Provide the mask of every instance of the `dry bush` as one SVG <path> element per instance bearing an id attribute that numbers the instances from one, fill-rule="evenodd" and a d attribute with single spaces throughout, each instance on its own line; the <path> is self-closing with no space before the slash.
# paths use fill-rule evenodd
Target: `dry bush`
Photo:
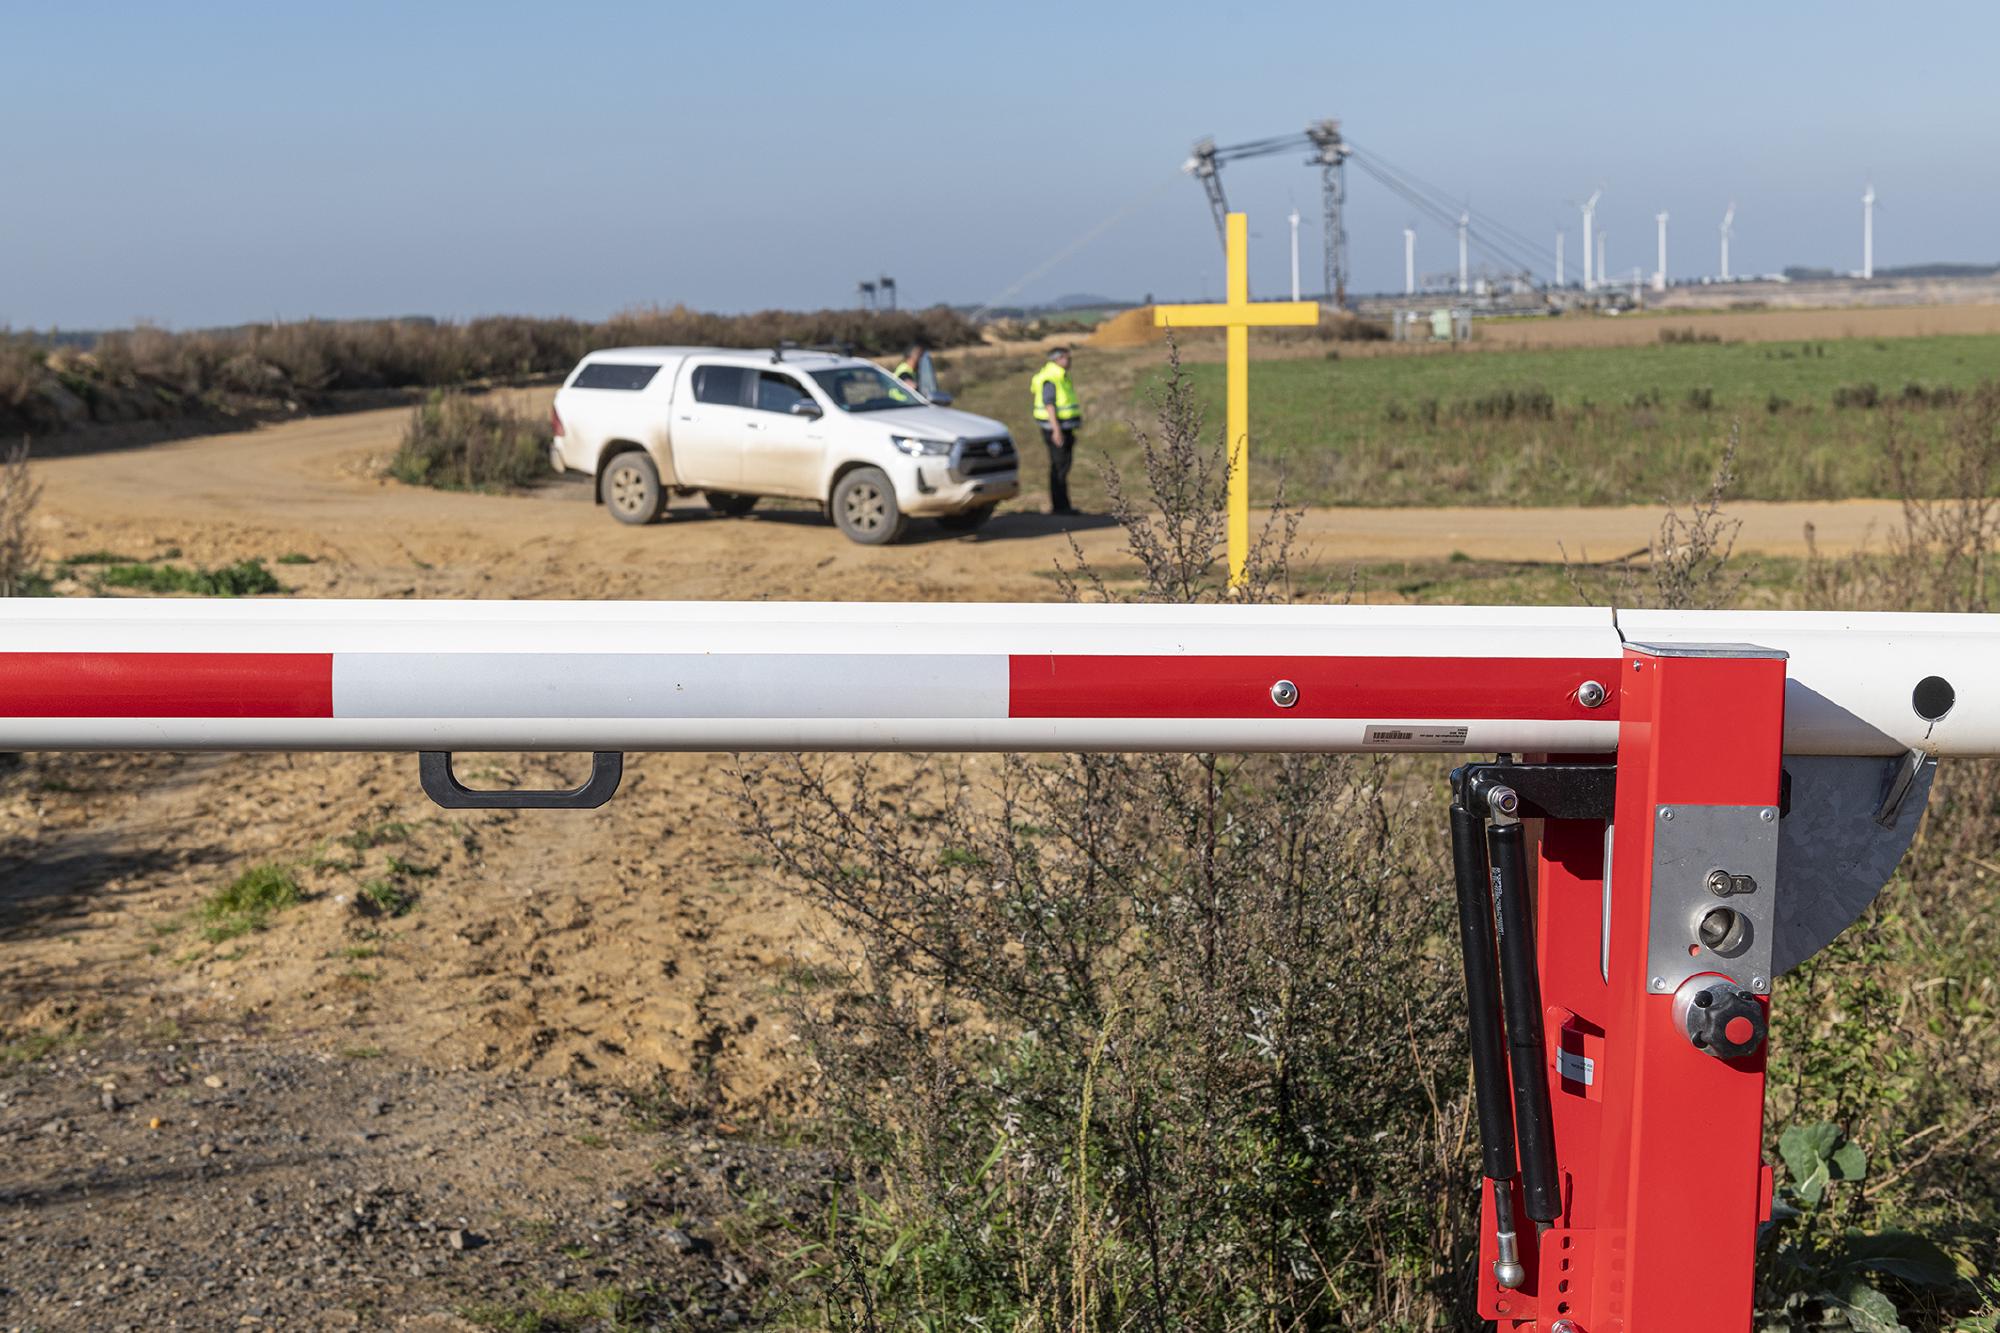
<path id="1" fill-rule="evenodd" d="M 114 419 L 195 411 L 234 399 L 291 402 L 342 391 L 451 386 L 565 372 L 593 347 L 641 344 L 772 346 L 782 340 L 852 346 L 858 353 L 887 354 L 919 341 L 936 348 L 979 342 L 977 327 L 950 308 L 877 312 L 836 310 L 720 315 L 675 308 L 631 310 L 604 322 L 495 316 L 458 324 L 427 319 L 303 321 L 184 333 L 145 327 L 103 335 L 87 355 L 64 354 L 62 375 L 47 365 L 48 353 L 34 338 L 9 336 L 0 342 L 0 429 L 58 429 L 67 424 L 33 401 L 39 386 L 61 384 L 98 409 L 102 403 L 122 403 Z"/>
<path id="2" fill-rule="evenodd" d="M 1132 428 L 1143 484 L 1138 497 L 1132 495 L 1118 466 L 1107 459 L 1101 470 L 1110 511 L 1126 535 L 1126 550 L 1137 562 L 1141 581 L 1133 599 L 1145 602 L 1188 603 L 1289 600 L 1289 557 L 1302 513 L 1285 505 L 1281 473 L 1278 495 L 1255 536 L 1246 566 L 1247 587 L 1231 592 L 1226 583 L 1226 504 L 1228 472 L 1227 450 L 1205 440 L 1202 411 L 1181 364 L 1176 340 L 1167 338 L 1168 377 L 1152 398 L 1158 429 Z M 1120 600 L 1087 563 L 1073 535 L 1069 538 L 1074 566 L 1058 569 L 1059 586 L 1068 600 Z"/>
<path id="3" fill-rule="evenodd" d="M 1312 1329 L 1342 1326 L 1440 1326 L 1458 1311 L 1475 1195 L 1466 1154 L 1462 1022 L 1439 849 L 1437 785 L 1388 760 L 1319 755 L 1018 755 L 988 761 L 786 760 L 742 769 L 744 822 L 784 879 L 839 920 L 860 951 L 850 973 L 814 976 L 797 1009 L 829 1121 L 854 1179 L 794 1256 L 793 1319 L 819 1328 Z M 1199 439 L 1199 419 L 1176 369 L 1144 451 L 1148 498 L 1111 486 L 1147 600 L 1222 601 L 1222 448 Z M 1282 597 L 1289 541 L 1282 514 L 1264 526 L 1248 598 Z M 1070 574 L 1071 595 L 1116 596 L 1107 582 L 1083 567 Z"/>
<path id="4" fill-rule="evenodd" d="M 457 392 L 436 391 L 413 413 L 400 447 L 387 466 L 388 474 L 408 484 L 460 490 L 505 490 L 524 486 L 549 474 L 547 431 L 540 419 Z"/>
<path id="5" fill-rule="evenodd" d="M 32 340 L 0 330 L 0 415 L 21 409 L 40 381 L 46 357 L 44 350 Z"/>
<path id="6" fill-rule="evenodd" d="M 1902 503 L 1903 527 L 1888 534 L 1886 551 L 1831 558 L 1820 554 L 1807 528 L 1809 556 L 1802 580 L 1806 604 L 1821 609 L 1875 609 L 1986 612 L 1993 608 L 1994 551 L 2000 532 L 2000 382 L 1989 381 L 1958 400 L 1942 444 L 1913 444 L 1900 411 L 1890 416 L 1885 431 L 1884 470 Z"/>
<path id="7" fill-rule="evenodd" d="M 28 467 L 28 445 L 24 442 L 0 457 L 0 597 L 21 596 L 38 581 L 40 546 L 32 527 L 33 514 L 41 488 L 33 480 Z"/>
<path id="8" fill-rule="evenodd" d="M 1736 604 L 1752 571 L 1733 559 L 1741 521 L 1727 517 L 1722 505 L 1735 481 L 1735 463 L 1740 437 L 1740 423 L 1733 424 L 1706 491 L 1683 511 L 1678 505 L 1668 504 L 1656 537 L 1642 550 L 1629 553 L 1603 565 L 1573 561 L 1559 541 L 1570 587 L 1585 604 L 1673 610 L 1726 608 Z"/>

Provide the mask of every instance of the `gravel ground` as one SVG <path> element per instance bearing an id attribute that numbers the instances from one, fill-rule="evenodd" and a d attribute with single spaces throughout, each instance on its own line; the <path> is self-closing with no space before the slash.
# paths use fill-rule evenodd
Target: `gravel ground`
<path id="1" fill-rule="evenodd" d="M 170 1043 L 118 1052 L 70 1049 L 6 1068 L 0 1079 L 0 1323 L 14 1329 L 354 1328 L 555 1330 L 755 1327 L 768 1278 L 763 1259 L 824 1207 L 826 1164 L 808 1152 L 761 1143 L 728 1122 L 617 1091 L 466 1070 L 429 1071 L 361 1051 L 326 1053 L 236 1041 Z"/>

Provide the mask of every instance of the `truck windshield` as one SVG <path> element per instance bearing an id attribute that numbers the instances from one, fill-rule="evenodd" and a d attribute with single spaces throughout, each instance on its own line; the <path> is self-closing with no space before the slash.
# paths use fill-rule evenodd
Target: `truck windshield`
<path id="1" fill-rule="evenodd" d="M 848 366 L 812 372 L 812 377 L 841 410 L 856 413 L 920 406 L 922 400 L 901 382 L 874 366 Z"/>

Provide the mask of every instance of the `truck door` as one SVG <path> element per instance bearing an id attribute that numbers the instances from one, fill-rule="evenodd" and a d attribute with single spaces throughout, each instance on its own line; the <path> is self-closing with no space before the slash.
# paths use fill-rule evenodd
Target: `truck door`
<path id="1" fill-rule="evenodd" d="M 743 458 L 743 489 L 753 493 L 818 499 L 819 477 L 826 435 L 821 406 L 798 377 L 782 370 L 756 371 Z"/>
<path id="2" fill-rule="evenodd" d="M 735 490 L 741 488 L 743 446 L 754 431 L 747 425 L 752 412 L 743 404 L 756 374 L 747 367 L 695 362 L 684 373 L 687 379 L 674 397 L 670 434 L 675 473 L 680 485 L 702 489 Z"/>

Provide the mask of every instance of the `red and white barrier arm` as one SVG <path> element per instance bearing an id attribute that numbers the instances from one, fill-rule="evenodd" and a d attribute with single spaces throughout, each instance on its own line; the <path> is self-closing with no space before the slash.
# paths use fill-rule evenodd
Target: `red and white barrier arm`
<path id="1" fill-rule="evenodd" d="M 1625 643 L 1748 643 L 1789 653 L 1786 747 L 1791 753 L 1890 754 L 1917 747 L 1939 755 L 2000 753 L 2000 705 L 1990 684 L 2000 663 L 2000 617 L 1879 614 L 1617 612 L 1597 609 L 1127 606 L 1123 605 L 34 599 L 0 602 L 0 749 L 737 750 L 1209 750 L 1604 752 L 1617 746 L 1620 656 Z M 1912 705 L 1919 682 L 1935 680 L 1952 692 L 1950 708 L 1932 719 Z"/>

